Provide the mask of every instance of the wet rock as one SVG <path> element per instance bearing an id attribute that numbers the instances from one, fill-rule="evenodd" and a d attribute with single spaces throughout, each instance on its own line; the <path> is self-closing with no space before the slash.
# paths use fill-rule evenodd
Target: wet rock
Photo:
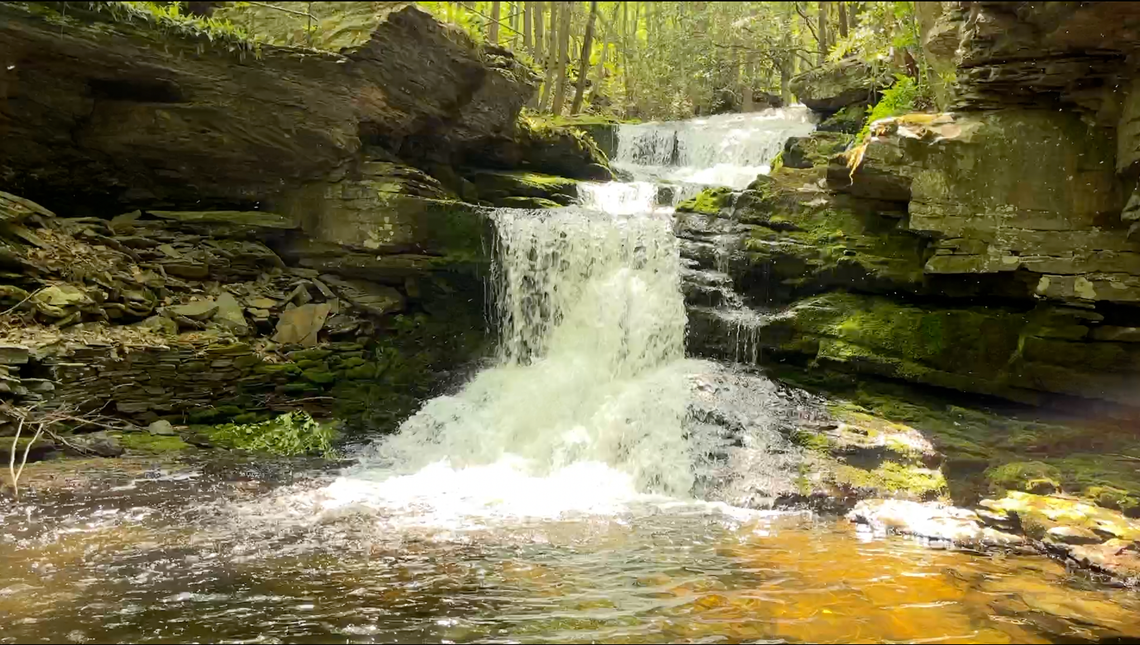
<path id="1" fill-rule="evenodd" d="M 97 432 L 92 434 L 76 435 L 69 438 L 66 445 L 70 451 L 86 456 L 92 455 L 102 457 L 117 457 L 123 455 L 124 449 L 115 437 L 104 432 Z"/>
<path id="2" fill-rule="evenodd" d="M 1076 526 L 1057 526 L 1048 529 L 1045 534 L 1045 540 L 1071 545 L 1077 545 L 1098 544 L 1102 542 L 1102 538 L 1092 531 Z"/>
<path id="3" fill-rule="evenodd" d="M 782 163 L 787 167 L 798 168 L 810 168 L 814 166 L 826 166 L 832 156 L 843 151 L 851 141 L 851 137 L 842 133 L 822 131 L 813 133 L 806 137 L 793 137 L 788 139 L 784 146 L 781 158 Z"/>
<path id="4" fill-rule="evenodd" d="M 865 526 L 877 534 L 898 533 L 961 544 L 979 543 L 983 535 L 983 528 L 974 512 L 934 502 L 923 503 L 901 500 L 864 500 L 859 502 L 847 516 L 849 520 Z"/>
<path id="5" fill-rule="evenodd" d="M 255 231 L 263 229 L 290 230 L 299 228 L 299 222 L 294 218 L 263 211 L 146 211 L 152 216 L 185 224 L 222 224 L 239 227 Z"/>
<path id="6" fill-rule="evenodd" d="M 538 173 L 494 171 L 478 171 L 467 174 L 467 178 L 475 185 L 480 199 L 491 202 L 497 206 L 508 206 L 513 205 L 505 201 L 512 197 L 539 198 L 555 202 L 561 205 L 568 205 L 577 199 L 577 180 Z"/>
<path id="7" fill-rule="evenodd" d="M 1102 571 L 1132 584 L 1140 584 L 1140 543 L 1130 540 L 1111 539 L 1101 544 L 1072 546 L 1070 552 L 1072 557 L 1077 561 L 1094 569 Z"/>
<path id="8" fill-rule="evenodd" d="M 322 329 L 331 309 L 329 303 L 308 304 L 283 312 L 278 322 L 273 341 L 282 344 L 298 344 L 311 347 L 317 344 L 318 333 Z"/>
<path id="9" fill-rule="evenodd" d="M 171 423 L 165 420 L 159 420 L 152 423 L 147 427 L 147 431 L 152 435 L 165 436 L 172 436 L 177 434 Z"/>

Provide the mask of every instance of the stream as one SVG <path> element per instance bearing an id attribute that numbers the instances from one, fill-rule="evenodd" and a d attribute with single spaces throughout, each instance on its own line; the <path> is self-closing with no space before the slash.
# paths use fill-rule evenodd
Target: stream
<path id="1" fill-rule="evenodd" d="M 499 236 L 494 292 L 500 339 L 497 359 L 459 390 L 427 402 L 397 433 L 358 448 L 340 471 L 295 464 L 140 464 L 138 472 L 96 474 L 93 485 L 34 496 L 0 510 L 0 642 L 682 642 L 1116 642 L 1140 637 L 1140 595 L 1104 585 L 1047 557 L 983 554 L 861 533 L 846 521 L 805 512 L 760 511 L 692 498 L 712 450 L 686 423 L 693 375 L 730 367 L 684 357 L 686 314 L 681 291 L 679 250 L 671 225 L 672 205 L 706 185 L 744 186 L 769 164 L 786 139 L 813 130 L 806 110 L 792 108 L 674 123 L 621 126 L 615 163 L 629 181 L 583 186 L 579 205 L 543 211 L 500 209 L 494 215 Z"/>

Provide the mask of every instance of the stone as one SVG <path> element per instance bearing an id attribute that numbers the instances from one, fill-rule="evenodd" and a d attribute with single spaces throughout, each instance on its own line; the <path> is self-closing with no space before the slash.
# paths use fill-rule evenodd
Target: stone
<path id="1" fill-rule="evenodd" d="M 217 310 L 211 319 L 217 324 L 239 336 L 246 336 L 251 332 L 243 312 L 243 308 L 234 296 L 228 292 L 223 292 L 216 299 Z"/>
<path id="2" fill-rule="evenodd" d="M 781 158 L 783 165 L 794 168 L 810 168 L 814 166 L 826 166 L 830 158 L 836 154 L 842 152 L 851 141 L 851 137 L 841 133 L 821 131 L 813 133 L 806 137 L 792 137 L 787 140 L 784 146 Z"/>
<path id="3" fill-rule="evenodd" d="M 359 280 L 348 280 L 329 275 L 324 275 L 320 277 L 343 298 L 355 307 L 373 316 L 381 316 L 405 310 L 405 301 L 403 295 L 392 287 Z"/>
<path id="4" fill-rule="evenodd" d="M 296 286 L 290 294 L 286 297 L 286 301 L 299 306 L 307 304 L 312 301 L 312 297 L 304 283 L 301 283 Z"/>
<path id="5" fill-rule="evenodd" d="M 173 436 L 177 434 L 174 428 L 170 422 L 165 420 L 156 420 L 147 427 L 147 431 L 152 435 L 165 436 Z"/>
<path id="6" fill-rule="evenodd" d="M 70 284 L 61 284 L 47 287 L 36 292 L 32 297 L 32 301 L 36 303 L 37 308 L 40 312 L 52 317 L 61 318 L 68 315 L 76 308 L 93 305 L 95 301 L 83 288 Z"/>
<path id="7" fill-rule="evenodd" d="M 335 183 L 314 183 L 289 191 L 273 206 L 282 212 L 302 218 L 304 231 L 317 243 L 337 245 L 341 254 L 346 250 L 361 251 L 372 255 L 410 253 L 444 256 L 454 254 L 475 257 L 484 255 L 482 239 L 490 233 L 485 211 L 476 206 L 453 200 L 419 196 L 402 192 L 390 185 L 388 177 L 365 176 L 358 179 L 347 178 Z"/>
<path id="8" fill-rule="evenodd" d="M 136 324 L 140 327 L 151 329 L 166 335 L 176 335 L 179 329 L 178 324 L 173 320 L 164 316 L 155 315 L 147 318 Z"/>
<path id="9" fill-rule="evenodd" d="M 1100 544 L 1103 540 L 1091 530 L 1073 526 L 1056 526 L 1047 530 L 1045 534 L 1045 539 L 1055 542 L 1072 545 Z"/>
<path id="10" fill-rule="evenodd" d="M 31 354 L 31 349 L 24 346 L 8 344 L 2 344 L 0 347 L 0 365 L 22 365 L 27 363 Z"/>
<path id="11" fill-rule="evenodd" d="M 541 198 L 562 205 L 573 203 L 577 198 L 577 180 L 539 173 L 494 171 L 481 170 L 469 173 L 465 176 L 476 186 L 480 199 L 489 201 L 499 206 L 508 206 L 512 204 L 502 203 L 504 199 L 511 197 L 520 197 Z"/>
<path id="12" fill-rule="evenodd" d="M 322 329 L 330 311 L 330 305 L 326 303 L 319 304 L 308 304 L 283 312 L 279 319 L 273 341 L 282 344 L 297 344 L 310 347 L 317 345 L 318 332 Z"/>
<path id="13" fill-rule="evenodd" d="M 81 455 L 93 455 L 101 457 L 118 457 L 123 454 L 124 449 L 115 437 L 103 431 L 88 434 L 70 436 L 65 445 L 71 452 L 76 452 Z"/>
<path id="14" fill-rule="evenodd" d="M 800 102 L 813 110 L 830 114 L 852 105 L 860 106 L 872 103 L 875 92 L 890 85 L 890 79 L 886 75 L 876 76 L 869 65 L 854 57 L 834 63 L 827 63 L 817 68 L 795 77 L 791 80 L 790 87 Z"/>
<path id="15" fill-rule="evenodd" d="M 279 306 L 278 301 L 264 297 L 256 297 L 247 301 L 247 304 L 251 307 L 257 309 L 270 310 Z"/>
<path id="16" fill-rule="evenodd" d="M 208 320 L 214 316 L 219 310 L 218 303 L 208 297 L 202 299 L 179 305 L 171 306 L 166 308 L 167 311 L 176 316 L 180 316 L 192 320 L 201 321 Z"/>
<path id="17" fill-rule="evenodd" d="M 933 502 L 922 503 L 903 500 L 877 500 L 861 500 L 847 515 L 848 520 L 868 527 L 876 533 L 900 533 L 959 544 L 977 543 L 983 536 L 982 528 L 975 514 L 971 511 Z"/>
<path id="18" fill-rule="evenodd" d="M 36 215 L 47 218 L 53 218 L 55 214 L 35 202 L 4 192 L 0 190 L 0 222 L 10 225 L 20 223 L 32 215 Z"/>

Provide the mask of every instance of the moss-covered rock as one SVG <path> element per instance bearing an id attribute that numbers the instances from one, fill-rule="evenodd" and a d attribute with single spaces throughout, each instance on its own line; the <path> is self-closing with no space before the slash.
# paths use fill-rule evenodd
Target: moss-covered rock
<path id="1" fill-rule="evenodd" d="M 481 200 L 487 201 L 497 206 L 516 206 L 517 202 L 509 203 L 510 198 L 537 198 L 554 202 L 558 205 L 566 205 L 572 203 L 577 197 L 577 180 L 534 172 L 480 170 L 467 173 L 467 177 L 475 186 Z"/>
<path id="2" fill-rule="evenodd" d="M 853 139 L 851 135 L 836 132 L 818 131 L 806 137 L 793 137 L 786 140 L 780 159 L 783 166 L 794 168 L 810 168 L 814 166 L 826 166 L 830 158 L 836 154 L 842 152 Z"/>
<path id="3" fill-rule="evenodd" d="M 682 201 L 676 207 L 677 212 L 684 213 L 689 212 L 715 216 L 732 205 L 735 195 L 731 188 L 724 187 L 711 187 L 703 190 L 693 197 Z"/>

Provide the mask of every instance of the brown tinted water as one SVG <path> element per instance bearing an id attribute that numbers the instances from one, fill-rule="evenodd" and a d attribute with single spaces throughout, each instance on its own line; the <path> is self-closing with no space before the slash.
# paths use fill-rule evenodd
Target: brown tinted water
<path id="1" fill-rule="evenodd" d="M 842 520 L 745 512 L 705 505 L 645 505 L 603 517 L 493 524 L 470 530 L 390 529 L 371 514 L 350 514 L 322 520 L 273 512 L 276 485 L 254 478 L 151 472 L 143 480 L 96 483 L 87 493 L 32 496 L 0 510 L 0 642 L 204 642 L 657 642 L 1076 642 L 1140 638 L 1140 594 L 1105 586 L 1044 557 L 986 555 L 929 547 L 904 538 L 870 538 Z M 321 475 L 289 488 L 293 492 L 319 487 Z"/>

